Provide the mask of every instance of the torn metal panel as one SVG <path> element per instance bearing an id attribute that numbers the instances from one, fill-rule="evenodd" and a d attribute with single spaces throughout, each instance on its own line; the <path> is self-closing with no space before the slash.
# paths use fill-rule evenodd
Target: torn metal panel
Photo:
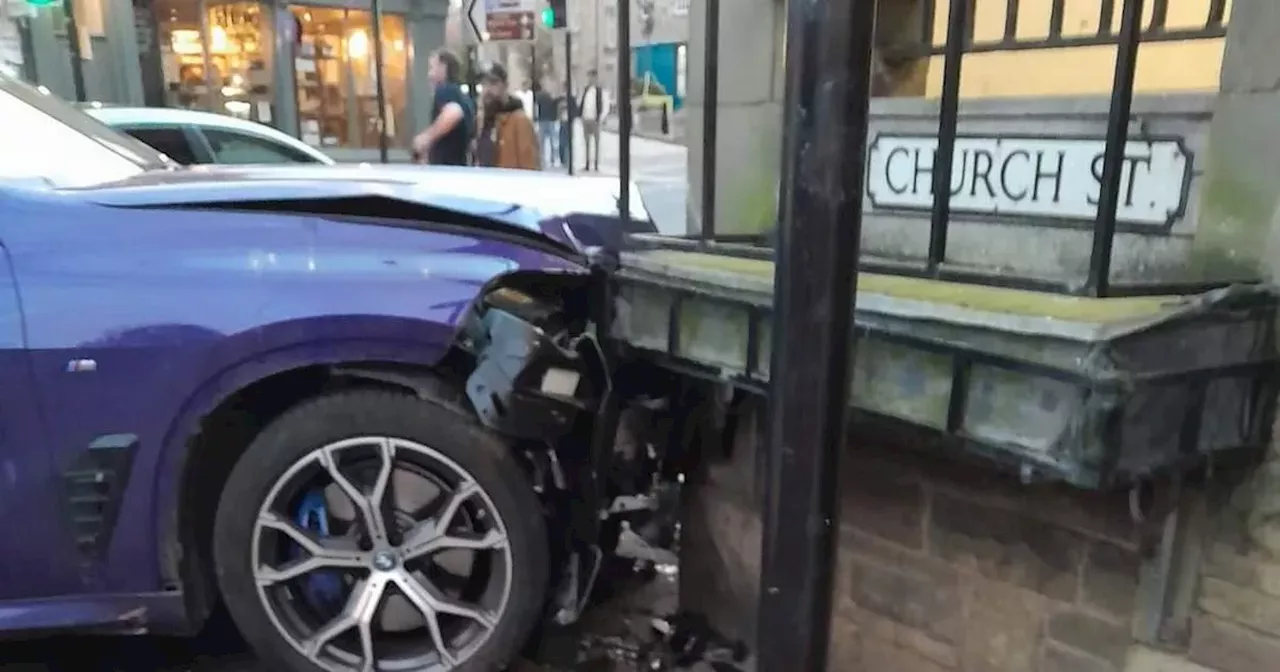
<path id="1" fill-rule="evenodd" d="M 1115 486 L 1200 463 L 1205 458 L 1262 444 L 1276 393 L 1274 382 L 1276 290 L 1260 285 L 1233 286 L 1199 295 L 1101 299 L 1067 296 L 863 273 L 859 285 L 856 322 L 860 346 L 851 386 L 854 407 L 949 434 L 965 449 L 1017 466 L 1026 477 L 1063 480 L 1088 489 Z M 625 253 L 619 274 L 617 336 L 668 365 L 761 390 L 769 377 L 772 268 L 771 262 L 667 249 Z"/>

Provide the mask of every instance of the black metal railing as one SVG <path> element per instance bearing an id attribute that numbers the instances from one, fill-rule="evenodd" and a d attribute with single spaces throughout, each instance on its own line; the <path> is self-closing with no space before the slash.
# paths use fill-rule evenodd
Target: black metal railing
<path id="1" fill-rule="evenodd" d="M 943 62 L 936 151 L 932 168 L 932 202 L 928 248 L 923 264 L 862 258 L 858 265 L 866 271 L 1021 288 L 1058 293 L 1110 296 L 1162 293 L 1193 293 L 1211 288 L 1211 284 L 1127 283 L 1111 282 L 1111 270 L 1126 149 L 1128 142 L 1138 48 L 1142 42 L 1183 41 L 1220 38 L 1226 35 L 1226 0 L 1209 0 L 1203 24 L 1194 26 L 1169 26 L 1168 18 L 1169 0 L 1100 0 L 1097 28 L 1092 33 L 1065 33 L 1066 0 L 1052 0 L 1046 34 L 1033 38 L 1019 37 L 1023 6 L 1018 0 L 1006 0 L 1003 33 L 998 40 L 977 40 L 974 17 L 976 0 L 948 0 L 945 39 L 941 44 L 933 40 L 940 0 L 921 0 L 919 39 L 885 50 L 880 57 L 889 63 L 940 56 Z M 951 218 L 951 182 L 959 123 L 960 88 L 963 60 L 967 54 L 1114 45 L 1116 51 L 1096 216 L 1092 222 L 1090 258 L 1085 278 L 1053 279 L 1011 276 L 947 264 L 947 245 Z M 719 34 L 719 0 L 707 0 L 704 42 L 703 176 L 701 181 L 700 226 L 696 239 L 705 246 L 744 256 L 769 257 L 772 253 L 763 237 L 718 234 L 716 227 L 716 164 Z M 733 244 L 732 250 L 718 243 L 760 243 L 755 249 Z M 1152 2 L 1149 20 L 1144 22 L 1144 2 Z"/>

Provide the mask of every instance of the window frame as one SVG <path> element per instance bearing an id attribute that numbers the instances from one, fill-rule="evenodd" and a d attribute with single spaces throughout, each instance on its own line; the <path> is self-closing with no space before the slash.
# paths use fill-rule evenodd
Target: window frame
<path id="1" fill-rule="evenodd" d="M 182 123 L 176 124 L 160 122 L 127 122 L 112 127 L 132 137 L 130 131 L 137 130 L 152 130 L 156 129 L 180 131 L 186 140 L 196 161 L 193 165 L 203 165 L 212 163 L 212 154 L 208 145 L 200 134 L 189 124 Z M 176 158 L 168 157 L 177 162 Z"/>
<path id="2" fill-rule="evenodd" d="M 247 139 L 251 142 L 257 142 L 263 144 L 287 157 L 292 156 L 299 158 L 279 165 L 327 165 L 299 149 L 278 141 L 264 134 L 255 133 L 242 129 L 209 124 L 192 124 L 190 128 L 192 133 L 198 136 L 209 157 L 209 163 L 219 165 L 265 165 L 263 164 L 251 164 L 229 163 L 221 161 L 208 134 L 213 132 Z"/>

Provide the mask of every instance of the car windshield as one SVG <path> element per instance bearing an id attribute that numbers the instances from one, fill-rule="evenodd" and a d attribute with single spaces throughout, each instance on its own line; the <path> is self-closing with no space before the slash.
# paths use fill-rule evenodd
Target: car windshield
<path id="1" fill-rule="evenodd" d="M 45 87 L 34 87 L 0 72 L 0 118 L 6 121 L 0 128 L 0 180 L 45 181 L 57 187 L 77 187 L 122 180 L 147 170 L 173 168 L 176 164 L 161 153 L 144 144 L 101 123 L 51 93 Z"/>

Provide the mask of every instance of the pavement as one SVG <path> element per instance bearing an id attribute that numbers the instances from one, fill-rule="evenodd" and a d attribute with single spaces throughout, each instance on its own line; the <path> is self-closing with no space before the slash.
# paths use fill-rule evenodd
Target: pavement
<path id="1" fill-rule="evenodd" d="M 638 186 L 645 205 L 655 220 L 661 233 L 669 235 L 684 235 L 687 230 L 688 165 L 686 147 L 674 143 L 633 136 L 631 140 L 631 178 Z M 600 145 L 599 170 L 587 174 L 619 175 L 619 135 L 603 130 Z M 579 125 L 574 142 L 575 174 L 581 174 L 585 163 L 584 139 Z"/>

